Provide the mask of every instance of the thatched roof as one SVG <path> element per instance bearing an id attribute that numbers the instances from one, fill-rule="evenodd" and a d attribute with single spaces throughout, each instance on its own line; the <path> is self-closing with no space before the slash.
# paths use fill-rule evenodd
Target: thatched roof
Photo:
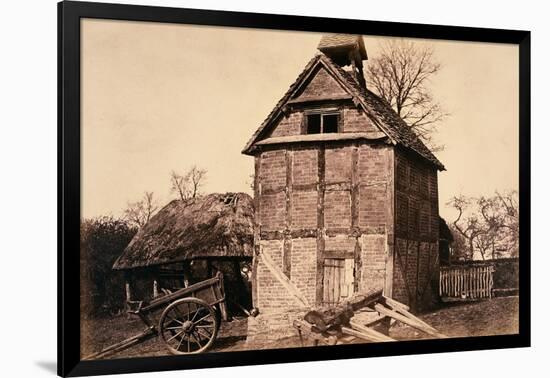
<path id="1" fill-rule="evenodd" d="M 441 217 L 439 217 L 439 238 L 442 239 L 452 242 L 454 241 L 454 238 L 450 229 L 445 220 Z"/>
<path id="2" fill-rule="evenodd" d="M 112 269 L 128 269 L 170 263 L 198 258 L 215 257 L 251 257 L 253 248 L 253 221 L 254 211 L 252 198 L 244 193 L 228 193 L 226 194 L 212 194 L 186 201 L 174 200 L 162 209 L 145 225 L 138 232 L 115 263 Z"/>

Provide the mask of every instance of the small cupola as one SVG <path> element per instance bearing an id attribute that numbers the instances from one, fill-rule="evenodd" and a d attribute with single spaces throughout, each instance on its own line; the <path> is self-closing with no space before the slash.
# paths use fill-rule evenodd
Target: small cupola
<path id="1" fill-rule="evenodd" d="M 342 67 L 350 66 L 351 72 L 353 76 L 361 86 L 366 87 L 363 71 L 363 61 L 368 59 L 363 39 L 361 35 L 337 34 L 324 34 L 317 48 L 333 61 L 333 62 Z"/>

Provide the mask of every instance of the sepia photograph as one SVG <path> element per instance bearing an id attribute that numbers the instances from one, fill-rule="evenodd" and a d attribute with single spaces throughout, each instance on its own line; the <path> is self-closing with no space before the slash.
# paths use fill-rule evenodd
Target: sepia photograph
<path id="1" fill-rule="evenodd" d="M 519 334 L 519 190 L 520 86 L 518 44 L 360 35 L 82 18 L 80 32 L 80 359 L 96 360 L 328 346 L 501 335 Z"/>

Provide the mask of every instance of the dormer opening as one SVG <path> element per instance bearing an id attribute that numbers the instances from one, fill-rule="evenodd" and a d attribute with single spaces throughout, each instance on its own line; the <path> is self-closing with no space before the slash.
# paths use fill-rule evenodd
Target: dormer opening
<path id="1" fill-rule="evenodd" d="M 340 113 L 336 111 L 317 111 L 313 112 L 307 112 L 306 115 L 306 129 L 305 127 L 306 134 L 314 134 L 333 133 L 337 133 L 339 130 Z"/>

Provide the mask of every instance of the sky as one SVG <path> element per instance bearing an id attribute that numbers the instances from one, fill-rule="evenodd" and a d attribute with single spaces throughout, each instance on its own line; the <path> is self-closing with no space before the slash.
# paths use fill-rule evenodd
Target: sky
<path id="1" fill-rule="evenodd" d="M 209 171 L 203 190 L 209 192 L 250 191 L 250 176 L 254 170 L 252 157 L 240 154 L 245 144 L 315 53 L 321 34 L 317 33 L 264 30 L 108 20 L 84 19 L 81 26 L 81 215 L 85 218 L 107 215 L 121 216 L 128 203 L 139 200 L 145 191 L 152 191 L 159 205 L 163 206 L 176 196 L 170 189 L 171 170 L 181 173 L 196 165 Z M 517 190 L 519 174 L 519 104 L 518 49 L 516 45 L 414 39 L 415 44 L 429 44 L 442 68 L 429 84 L 434 97 L 450 115 L 441 124 L 434 138 L 446 148 L 435 154 L 448 170 L 439 173 L 440 214 L 450 222 L 456 213 L 444 204 L 454 195 L 490 195 L 496 190 Z M 376 57 L 382 43 L 388 38 L 364 36 L 368 57 Z"/>

